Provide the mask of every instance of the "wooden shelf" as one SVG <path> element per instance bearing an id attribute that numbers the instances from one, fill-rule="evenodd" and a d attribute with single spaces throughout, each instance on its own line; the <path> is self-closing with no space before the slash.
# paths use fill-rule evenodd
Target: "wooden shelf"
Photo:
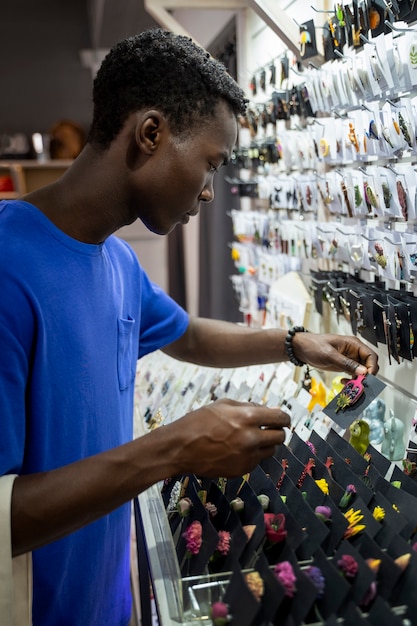
<path id="1" fill-rule="evenodd" d="M 13 181 L 14 191 L 10 192 L 4 192 L 0 191 L 0 199 L 14 199 L 50 183 L 54 181 L 62 175 L 73 161 L 69 160 L 57 160 L 39 161 L 35 160 L 5 161 L 0 161 L 0 174 L 9 174 Z"/>

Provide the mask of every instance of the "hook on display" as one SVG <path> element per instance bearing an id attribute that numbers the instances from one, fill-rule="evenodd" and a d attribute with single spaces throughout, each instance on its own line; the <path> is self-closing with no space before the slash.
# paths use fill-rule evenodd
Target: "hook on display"
<path id="1" fill-rule="evenodd" d="M 387 26 L 393 31 L 401 33 L 412 32 L 417 32 L 417 27 L 414 28 L 409 26 L 407 27 L 399 27 L 392 23 L 388 20 L 385 20 L 384 23 Z"/>

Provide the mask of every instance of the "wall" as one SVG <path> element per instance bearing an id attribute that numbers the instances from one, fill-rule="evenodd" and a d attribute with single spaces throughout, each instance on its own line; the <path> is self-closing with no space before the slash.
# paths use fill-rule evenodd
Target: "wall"
<path id="1" fill-rule="evenodd" d="M 91 75 L 88 69 L 82 68 L 79 57 L 79 50 L 90 46 L 87 13 L 85 0 L 74 0 L 65 3 L 46 0 L 36 3 L 30 0 L 13 0 L 2 7 L 0 23 L 0 47 L 2 91 L 0 101 L 0 134 L 6 132 L 22 132 L 30 134 L 36 131 L 47 132 L 55 121 L 65 118 L 72 119 L 84 125 L 88 125 L 91 114 Z"/>
<path id="2" fill-rule="evenodd" d="M 88 130 L 92 113 L 92 75 L 89 67 L 83 67 L 80 58 L 80 51 L 91 47 L 89 20 L 86 0 L 72 0 L 64 3 L 53 0 L 42 0 L 35 3 L 31 0 L 12 0 L 3 7 L 0 23 L 0 56 L 2 60 L 2 91 L 0 101 L 0 134 L 22 132 L 29 137 L 35 131 L 46 133 L 55 121 L 66 118 L 78 121 Z M 168 289 L 167 254 L 167 239 L 152 234 L 139 222 L 119 231 L 133 247 L 149 276 L 164 289 Z M 118 0 L 114 7 L 107 7 L 101 26 L 100 45 L 111 46 L 119 39 L 140 30 L 153 24 L 149 16 L 140 23 L 140 3 L 136 2 L 136 9 L 128 11 L 126 0 Z M 122 12 L 123 6 L 127 9 L 122 15 L 117 12 Z"/>

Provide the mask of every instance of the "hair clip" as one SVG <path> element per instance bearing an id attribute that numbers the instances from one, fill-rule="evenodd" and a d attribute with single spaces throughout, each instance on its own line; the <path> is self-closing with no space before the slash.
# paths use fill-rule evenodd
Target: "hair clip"
<path id="1" fill-rule="evenodd" d="M 286 474 L 286 470 L 288 469 L 288 460 L 286 459 L 282 459 L 281 464 L 283 469 L 280 477 L 277 483 L 276 484 L 276 489 L 279 490 L 280 490 L 281 487 Z"/>
<path id="2" fill-rule="evenodd" d="M 257 601 L 260 602 L 262 597 L 264 594 L 264 582 L 260 575 L 258 571 L 254 570 L 256 571 L 250 572 L 245 574 L 245 581 L 249 589 Z"/>
<path id="3" fill-rule="evenodd" d="M 339 502 L 339 507 L 344 508 L 346 508 L 349 504 L 353 496 L 356 495 L 357 491 L 355 485 L 351 484 L 348 484 L 346 488 L 344 493 Z"/>
<path id="4" fill-rule="evenodd" d="M 366 609 L 375 598 L 377 594 L 377 584 L 375 580 L 373 580 L 370 584 L 365 594 L 362 599 L 359 603 L 359 606 L 363 608 L 364 609 Z"/>
<path id="5" fill-rule="evenodd" d="M 356 451 L 362 456 L 366 451 L 369 445 L 369 435 L 370 429 L 369 425 L 367 421 L 360 419 L 356 419 L 349 427 L 350 435 L 349 442 Z"/>
<path id="6" fill-rule="evenodd" d="M 325 467 L 326 467 L 330 477 L 332 477 L 332 471 L 331 469 L 334 465 L 334 461 L 333 457 L 329 456 L 326 459 L 325 463 Z"/>
<path id="7" fill-rule="evenodd" d="M 312 476 L 312 470 L 315 466 L 315 459 L 313 458 L 309 458 L 308 462 L 306 463 L 302 472 L 297 482 L 297 488 L 301 488 L 307 475 L 307 474 L 311 476 Z"/>
<path id="8" fill-rule="evenodd" d="M 394 559 L 394 563 L 400 568 L 403 573 L 408 566 L 409 562 L 411 558 L 411 554 L 410 553 L 406 553 Z"/>
<path id="9" fill-rule="evenodd" d="M 305 57 L 306 49 L 306 44 L 311 44 L 312 41 L 310 32 L 307 30 L 303 30 L 300 35 L 300 50 L 301 56 Z"/>
<path id="10" fill-rule="evenodd" d="M 390 208 L 392 195 L 389 185 L 385 182 L 383 182 L 382 185 L 383 197 L 384 203 L 386 208 Z"/>
<path id="11" fill-rule="evenodd" d="M 375 121 L 376 120 L 371 120 L 370 125 L 369 123 L 369 128 L 368 132 L 365 132 L 366 136 L 370 139 L 374 139 L 379 140 L 380 138 L 377 125 Z"/>
<path id="12" fill-rule="evenodd" d="M 394 128 L 398 136 L 401 133 L 399 124 L 395 118 L 392 119 L 392 120 Z"/>
<path id="13" fill-rule="evenodd" d="M 229 609 L 228 605 L 223 602 L 218 601 L 212 604 L 210 608 L 210 615 L 213 625 L 214 626 L 224 626 L 232 621 L 232 617 L 229 613 Z"/>
<path id="14" fill-rule="evenodd" d="M 216 517 L 218 510 L 216 505 L 210 502 L 206 502 L 204 505 L 208 513 L 210 518 Z"/>
<path id="15" fill-rule="evenodd" d="M 271 544 L 282 542 L 286 538 L 287 534 L 287 530 L 285 530 L 285 515 L 282 513 L 264 513 L 265 534 L 266 538 Z"/>
<path id="16" fill-rule="evenodd" d="M 263 510 L 266 511 L 268 508 L 270 501 L 270 497 L 264 494 L 259 494 L 257 497 L 258 500 L 261 505 Z"/>
<path id="17" fill-rule="evenodd" d="M 325 587 L 326 582 L 321 570 L 318 566 L 310 565 L 303 572 L 309 577 L 311 581 L 314 585 L 316 589 L 316 594 L 317 599 L 321 599 L 324 595 Z"/>
<path id="18" fill-rule="evenodd" d="M 358 564 L 356 560 L 352 555 L 348 554 L 344 554 L 337 560 L 337 565 L 345 577 L 347 579 L 351 581 L 355 578 L 357 574 L 359 569 Z"/>
<path id="19" fill-rule="evenodd" d="M 218 541 L 215 552 L 210 559 L 211 561 L 216 559 L 219 556 L 227 556 L 230 550 L 231 542 L 231 532 L 224 530 L 218 530 Z"/>
<path id="20" fill-rule="evenodd" d="M 375 506 L 372 513 L 373 516 L 376 521 L 381 522 L 385 519 L 385 510 L 383 507 L 379 506 Z"/>
<path id="21" fill-rule="evenodd" d="M 244 506 L 244 501 L 239 497 L 235 497 L 230 503 L 231 508 L 236 512 L 240 512 L 243 511 L 245 504 Z"/>
<path id="22" fill-rule="evenodd" d="M 366 373 L 365 375 L 360 375 L 355 379 L 349 380 L 344 386 L 337 398 L 336 406 L 335 412 L 337 412 L 351 406 L 356 403 L 359 398 L 360 398 L 364 391 L 364 387 L 362 383 L 366 377 Z"/>
<path id="23" fill-rule="evenodd" d="M 186 517 L 188 514 L 193 504 L 190 498 L 188 497 L 184 497 L 179 500 L 177 504 L 177 510 L 181 517 Z"/>
<path id="24" fill-rule="evenodd" d="M 326 157 L 329 155 L 330 151 L 330 146 L 328 141 L 324 138 L 321 138 L 319 142 L 319 150 L 320 154 L 322 157 Z"/>
<path id="25" fill-rule="evenodd" d="M 330 523 L 331 521 L 332 515 L 332 511 L 330 507 L 328 506 L 322 505 L 318 505 L 320 506 L 316 506 L 314 511 L 316 515 L 319 519 L 325 523 Z"/>
<path id="26" fill-rule="evenodd" d="M 326 480 L 327 479 L 321 478 L 321 479 L 314 480 L 316 484 L 325 495 L 329 495 L 329 486 Z"/>
<path id="27" fill-rule="evenodd" d="M 379 265 L 384 269 L 386 268 L 387 264 L 387 259 L 384 253 L 384 249 L 380 243 L 375 243 L 374 246 L 376 255 L 375 253 L 374 258 L 378 265 Z"/>
<path id="28" fill-rule="evenodd" d="M 349 196 L 348 190 L 346 184 L 344 180 L 342 180 L 341 183 L 341 188 L 346 206 L 347 212 L 349 217 L 353 217 L 353 212 Z"/>
<path id="29" fill-rule="evenodd" d="M 185 540 L 186 544 L 187 556 L 190 557 L 199 553 L 202 543 L 202 526 L 200 521 L 194 520 L 186 529 L 182 534 L 182 536 Z"/>
<path id="30" fill-rule="evenodd" d="M 405 474 L 409 476 L 413 476 L 416 474 L 417 470 L 417 463 L 408 459 L 403 459 L 402 462 L 404 475 Z"/>
<path id="31" fill-rule="evenodd" d="M 408 130 L 407 123 L 403 115 L 402 115 L 400 111 L 398 114 L 398 118 L 400 129 L 403 135 L 405 140 L 410 147 L 412 147 L 412 143 L 409 131 Z"/>
<path id="32" fill-rule="evenodd" d="M 369 206 L 375 208 L 379 208 L 379 202 L 378 195 L 373 189 L 366 181 L 364 184 L 364 188 L 365 198 Z"/>
<path id="33" fill-rule="evenodd" d="M 348 522 L 348 527 L 344 534 L 344 538 L 347 539 L 354 536 L 359 533 L 366 528 L 366 525 L 357 523 L 362 520 L 364 516 L 359 509 L 355 511 L 352 507 L 351 509 L 344 513 L 344 515 Z"/>
<path id="34" fill-rule="evenodd" d="M 289 561 L 283 561 L 276 564 L 274 568 L 274 573 L 277 579 L 284 588 L 284 595 L 287 597 L 292 598 L 296 591 L 296 577 L 294 573 L 294 569 Z"/>
<path id="35" fill-rule="evenodd" d="M 407 221 L 408 217 L 408 212 L 407 195 L 405 190 L 400 180 L 397 180 L 396 185 L 399 202 L 404 220 Z"/>
<path id="36" fill-rule="evenodd" d="M 382 133 L 383 137 L 385 140 L 390 146 L 390 147 L 394 148 L 388 128 L 384 126 L 382 129 Z"/>
<path id="37" fill-rule="evenodd" d="M 309 448 L 312 453 L 312 454 L 316 455 L 316 449 L 314 445 L 311 441 L 307 440 L 305 443 Z"/>
<path id="38" fill-rule="evenodd" d="M 177 510 L 177 504 L 180 498 L 180 496 L 182 488 L 182 482 L 178 480 L 174 484 L 171 490 L 171 492 L 167 508 L 167 512 L 173 512 Z"/>
<path id="39" fill-rule="evenodd" d="M 362 204 L 363 200 L 363 198 L 360 190 L 360 186 L 357 184 L 355 185 L 354 186 L 354 190 L 355 206 L 356 208 L 360 206 Z"/>
<path id="40" fill-rule="evenodd" d="M 355 131 L 354 126 L 352 122 L 350 122 L 349 125 L 348 138 L 349 140 L 355 148 L 355 151 L 358 152 L 360 151 L 359 143 L 356 132 Z"/>

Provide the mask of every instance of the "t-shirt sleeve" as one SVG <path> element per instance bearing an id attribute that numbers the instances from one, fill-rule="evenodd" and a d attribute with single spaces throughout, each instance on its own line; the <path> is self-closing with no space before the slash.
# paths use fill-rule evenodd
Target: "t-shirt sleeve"
<path id="1" fill-rule="evenodd" d="M 142 272 L 142 292 L 139 349 L 139 358 L 147 354 L 163 347 L 171 343 L 181 337 L 187 329 L 189 322 L 189 314 L 158 286 L 150 281 L 146 274 Z"/>

